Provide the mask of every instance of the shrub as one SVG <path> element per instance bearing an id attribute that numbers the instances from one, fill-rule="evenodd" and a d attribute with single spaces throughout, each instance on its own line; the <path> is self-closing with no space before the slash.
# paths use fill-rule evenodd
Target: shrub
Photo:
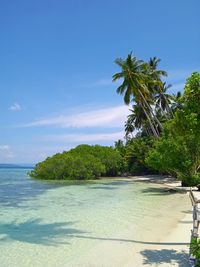
<path id="1" fill-rule="evenodd" d="M 198 238 L 193 238 L 191 242 L 190 248 L 192 255 L 195 257 L 196 261 L 196 265 L 194 266 L 200 266 L 200 239 Z"/>
<path id="2" fill-rule="evenodd" d="M 155 141 L 155 137 L 140 137 L 140 136 L 130 140 L 127 144 L 125 158 L 126 161 L 128 165 L 129 172 L 132 174 L 142 174 L 155 172 L 155 170 L 147 165 L 145 161 L 145 157 L 146 158 L 149 151 L 153 146 Z"/>

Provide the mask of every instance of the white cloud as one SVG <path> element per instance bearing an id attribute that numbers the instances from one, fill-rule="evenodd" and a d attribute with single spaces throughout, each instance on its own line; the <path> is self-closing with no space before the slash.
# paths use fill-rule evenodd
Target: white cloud
<path id="1" fill-rule="evenodd" d="M 122 106 L 118 106 L 101 109 L 92 110 L 85 112 L 84 111 L 77 114 L 71 115 L 61 115 L 54 117 L 43 119 L 38 120 L 22 125 L 22 127 L 27 127 L 48 126 L 53 126 L 63 128 L 70 128 L 68 127 L 77 128 L 82 128 L 91 127 L 106 128 L 123 127 L 125 121 L 127 116 L 130 112 L 129 111 L 129 107 L 124 105 Z"/>
<path id="2" fill-rule="evenodd" d="M 63 142 L 72 143 L 80 143 L 84 142 L 91 143 L 98 141 L 115 141 L 119 139 L 123 139 L 124 135 L 124 133 L 123 131 L 119 131 L 119 132 L 110 133 L 106 133 L 88 134 L 74 134 L 56 135 L 48 135 L 42 138 L 44 139 L 42 140 L 49 141 Z"/>
<path id="3" fill-rule="evenodd" d="M 13 153 L 9 145 L 0 145 L 0 160 L 10 159 L 14 157 Z"/>
<path id="4" fill-rule="evenodd" d="M 14 104 L 9 107 L 9 111 L 10 110 L 15 112 L 23 110 L 22 109 L 21 105 L 19 103 L 15 102 Z"/>

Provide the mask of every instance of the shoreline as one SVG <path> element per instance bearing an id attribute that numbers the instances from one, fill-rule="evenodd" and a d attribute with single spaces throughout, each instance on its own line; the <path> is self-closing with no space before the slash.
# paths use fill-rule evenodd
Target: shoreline
<path id="1" fill-rule="evenodd" d="M 140 258 L 138 260 L 138 267 L 143 265 L 148 266 L 160 266 L 164 267 L 171 266 L 179 266 L 184 267 L 189 266 L 189 248 L 191 235 L 192 225 L 192 204 L 191 206 L 191 210 L 186 209 L 184 214 L 181 220 L 177 221 L 176 225 L 171 229 L 168 235 L 163 237 L 160 242 L 159 249 L 155 246 L 151 246 L 151 258 L 149 262 L 144 263 L 144 259 Z M 181 182 L 176 180 L 172 177 L 166 176 L 155 176 L 144 176 L 140 177 L 138 176 L 134 177 L 130 177 L 130 179 L 139 182 L 147 182 L 153 184 L 158 184 L 164 188 L 167 188 L 179 191 L 179 190 L 186 191 L 186 196 L 190 202 L 188 191 L 191 189 L 188 187 L 182 187 Z M 127 267 L 131 267 L 131 263 L 125 266 Z M 150 256 L 150 250 L 149 253 Z"/>
<path id="2" fill-rule="evenodd" d="M 189 252 L 190 238 L 191 234 L 190 231 L 192 227 L 192 212 L 188 212 L 180 221 L 178 221 L 176 226 L 170 230 L 169 234 L 160 240 L 156 245 L 147 246 L 142 250 L 144 251 L 141 255 L 141 247 L 137 252 L 137 258 L 131 259 L 128 263 L 124 265 L 125 267 L 140 266 L 144 266 L 144 265 L 148 267 L 153 266 L 160 266 L 165 267 L 174 266 L 189 267 Z M 133 264 L 134 261 L 134 266 Z"/>
<path id="3" fill-rule="evenodd" d="M 98 267 L 102 266 L 109 267 L 133 267 L 148 266 L 146 267 L 158 266 L 165 267 L 174 266 L 189 267 L 189 249 L 192 225 L 192 207 L 188 194 L 189 188 L 183 188 L 180 181 L 176 181 L 174 178 L 166 176 L 155 176 L 150 176 L 115 177 L 112 180 L 120 181 L 132 181 L 159 185 L 164 189 L 163 193 L 168 192 L 173 195 L 174 193 L 185 192 L 183 197 L 186 201 L 188 205 L 184 206 L 182 210 L 182 214 L 179 212 L 174 218 L 173 224 L 166 226 L 161 235 L 156 237 L 157 233 L 155 233 L 155 238 L 137 240 L 127 244 L 123 244 L 123 242 L 117 246 L 115 241 L 100 241 L 104 244 L 100 244 L 84 256 L 83 262 L 87 262 L 87 259 L 89 259 L 91 255 L 95 255 L 95 264 L 91 265 L 92 264 L 88 261 L 88 265 L 83 265 L 84 267 L 89 266 Z M 106 181 L 110 179 L 105 177 Z M 171 191 L 164 191 L 168 189 Z M 173 192 L 169 189 L 175 190 Z M 99 255 L 105 255 L 102 257 Z"/>

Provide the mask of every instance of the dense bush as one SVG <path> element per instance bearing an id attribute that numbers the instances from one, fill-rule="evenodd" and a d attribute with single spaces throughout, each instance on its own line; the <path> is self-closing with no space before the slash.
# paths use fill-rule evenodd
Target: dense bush
<path id="1" fill-rule="evenodd" d="M 193 73 L 191 77 L 187 81 L 182 101 L 182 108 L 177 110 L 173 117 L 165 126 L 165 130 L 161 138 L 156 143 L 156 147 L 150 151 L 149 155 L 146 161 L 148 165 L 160 171 L 167 171 L 175 174 L 182 181 L 183 185 L 191 186 L 200 183 L 200 73 Z"/>
<path id="2" fill-rule="evenodd" d="M 153 146 L 155 139 L 154 137 L 141 137 L 139 136 L 132 139 L 127 143 L 126 148 L 125 160 L 127 163 L 129 172 L 133 175 L 144 174 L 149 174 L 154 172 L 155 174 L 155 170 L 147 165 L 145 161 L 146 157 L 149 152 L 149 151 Z"/>
<path id="3" fill-rule="evenodd" d="M 115 176 L 119 174 L 121 170 L 122 166 L 122 158 L 119 152 L 115 149 L 111 147 L 105 147 L 97 145 L 95 146 L 81 145 L 67 152 L 60 153 L 48 158 L 44 161 L 39 163 L 35 166 L 34 170 L 30 172 L 30 176 L 36 178 L 42 179 L 57 180 L 68 180 L 73 179 L 82 180 L 93 179 L 97 178 L 101 176 Z"/>
<path id="4" fill-rule="evenodd" d="M 195 258 L 196 259 L 196 263 L 195 265 L 196 267 L 200 267 L 200 239 L 198 238 L 192 238 L 191 244 L 190 246 L 190 250 L 192 254 Z"/>

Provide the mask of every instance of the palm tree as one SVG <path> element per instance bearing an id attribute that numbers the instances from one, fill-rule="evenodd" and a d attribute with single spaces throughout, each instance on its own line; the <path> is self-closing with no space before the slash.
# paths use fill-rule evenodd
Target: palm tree
<path id="1" fill-rule="evenodd" d="M 163 83 L 161 87 L 160 85 L 157 89 L 157 92 L 155 94 L 155 99 L 156 107 L 157 109 L 161 109 L 161 111 L 166 112 L 167 112 L 168 117 L 172 117 L 173 115 L 173 114 L 172 110 L 170 106 L 172 102 L 172 96 L 166 92 L 172 86 L 170 85 L 166 85 L 166 83 Z"/>
<path id="2" fill-rule="evenodd" d="M 153 133 L 151 129 L 150 125 L 143 108 L 141 104 L 136 104 L 138 105 L 133 105 L 132 109 L 130 109 L 131 113 L 128 116 L 127 122 L 125 124 L 125 129 L 126 135 L 129 135 L 129 128 L 130 130 L 132 125 L 133 130 L 134 129 L 140 130 L 142 135 L 151 136 Z M 129 124 L 130 126 L 128 126 Z M 154 123 L 155 125 L 155 122 Z"/>
<path id="3" fill-rule="evenodd" d="M 136 103 L 140 105 L 144 112 L 153 133 L 157 137 L 159 137 L 159 132 L 155 125 L 155 120 L 162 130 L 162 126 L 156 117 L 151 106 L 152 100 L 152 92 L 148 88 L 148 86 L 154 87 L 159 81 L 153 78 L 153 75 L 155 75 L 155 70 L 148 64 L 143 61 L 139 60 L 132 56 L 132 53 L 130 53 L 125 60 L 120 58 L 115 60 L 115 63 L 120 66 L 121 72 L 117 73 L 113 75 L 113 82 L 119 79 L 123 79 L 122 83 L 117 89 L 117 93 L 124 94 L 124 102 L 128 105 L 131 101 L 135 101 Z"/>
<path id="4" fill-rule="evenodd" d="M 172 107 L 173 112 L 174 112 L 178 109 L 182 109 L 183 105 L 181 101 L 182 99 L 182 94 L 179 90 L 177 93 L 178 94 L 173 94 L 172 99 L 173 100 Z"/>
<path id="5" fill-rule="evenodd" d="M 124 94 L 124 101 L 128 106 L 132 100 L 137 101 L 139 97 L 144 97 L 149 93 L 147 89 L 143 86 L 144 87 L 141 86 L 144 82 L 144 78 L 142 72 L 142 67 L 144 63 L 143 61 L 139 60 L 138 60 L 134 57 L 132 57 L 132 53 L 130 54 L 129 54 L 126 60 L 119 58 L 116 59 L 115 62 L 118 66 L 120 66 L 122 71 L 113 75 L 113 81 L 115 81 L 119 79 L 124 79 L 123 83 L 117 88 L 117 93 L 122 94 Z M 139 84 L 141 88 L 138 91 L 138 84 Z"/>
<path id="6" fill-rule="evenodd" d="M 127 141 L 129 138 L 129 136 L 130 134 L 133 139 L 133 133 L 135 129 L 134 125 L 133 124 L 132 118 L 129 118 L 129 115 L 128 118 L 126 122 L 125 123 L 125 137 Z"/>
<path id="7" fill-rule="evenodd" d="M 158 66 L 161 60 L 159 58 L 155 57 L 149 59 L 148 63 L 150 70 L 149 74 L 154 81 L 156 81 L 156 83 L 154 82 L 151 87 L 151 83 L 149 86 L 149 90 L 151 91 L 152 95 L 153 102 L 157 102 L 159 103 L 154 103 L 152 104 L 156 107 L 154 108 L 161 108 L 163 112 L 164 111 L 168 111 L 166 112 L 171 113 L 173 112 L 170 110 L 169 102 L 170 104 L 170 94 L 169 96 L 166 92 L 171 85 L 167 86 L 165 85 L 167 84 L 162 81 L 162 77 L 164 76 L 166 77 L 167 76 L 167 72 L 163 70 L 158 69 Z M 161 123 L 160 125 L 160 121 L 158 118 L 156 109 L 155 111 L 155 118 L 156 122 L 161 130 L 162 130 Z M 160 101 L 159 99 L 160 97 Z M 164 110 L 163 108 L 164 106 Z"/>
<path id="8" fill-rule="evenodd" d="M 139 104 L 137 105 L 133 105 L 133 107 L 131 110 L 130 108 L 131 114 L 128 115 L 128 119 L 130 123 L 134 124 L 134 126 L 137 130 L 138 129 L 142 128 L 143 122 L 147 120 L 147 119 L 142 106 Z"/>
<path id="9" fill-rule="evenodd" d="M 115 149 L 117 149 L 123 158 L 125 156 L 126 150 L 125 146 L 122 140 L 117 140 L 119 141 L 115 141 Z"/>
<path id="10" fill-rule="evenodd" d="M 154 58 L 150 58 L 148 62 L 148 66 L 149 65 L 152 72 L 152 75 L 154 75 L 154 79 L 159 80 L 161 80 L 162 75 L 163 76 L 167 76 L 167 72 L 163 70 L 159 70 L 157 69 L 159 64 L 161 60 L 159 58 L 153 57 Z"/>

